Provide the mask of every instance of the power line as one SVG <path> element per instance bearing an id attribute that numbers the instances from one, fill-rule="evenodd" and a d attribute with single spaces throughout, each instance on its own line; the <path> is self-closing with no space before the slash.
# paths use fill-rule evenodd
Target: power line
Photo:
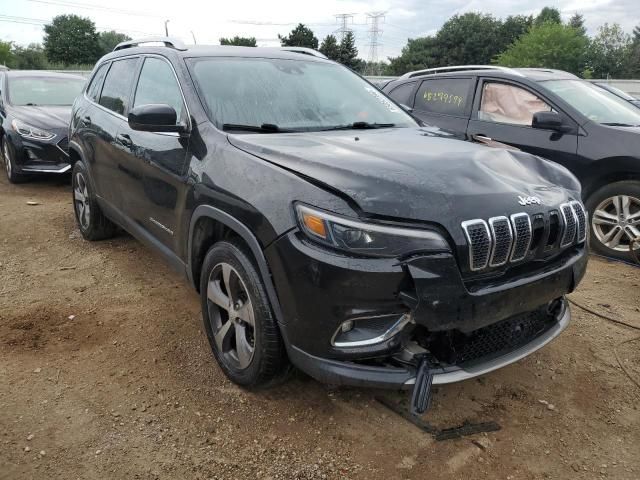
<path id="1" fill-rule="evenodd" d="M 0 22 L 32 25 L 39 26 L 44 26 L 52 22 L 42 19 L 23 17 L 12 16 L 0 14 Z M 107 31 L 116 30 L 123 32 L 135 33 L 148 36 L 152 36 L 156 34 L 154 34 L 137 30 L 128 29 L 124 29 L 119 27 L 107 26 L 96 26 L 97 31 Z"/>
<path id="2" fill-rule="evenodd" d="M 145 12 L 114 8 L 97 5 L 65 0 L 26 0 L 31 2 L 54 5 L 71 7 L 92 10 L 100 10 L 118 14 L 138 16 L 148 17 L 163 18 L 163 15 L 156 15 Z"/>
<path id="3" fill-rule="evenodd" d="M 385 20 L 385 16 L 386 12 L 371 12 L 367 14 L 367 21 L 371 26 L 369 32 L 370 41 L 368 45 L 369 47 L 369 55 L 368 59 L 369 63 L 369 75 L 380 75 L 380 67 L 378 63 L 378 58 L 379 50 L 383 45 L 380 39 L 383 32 L 381 25 Z"/>

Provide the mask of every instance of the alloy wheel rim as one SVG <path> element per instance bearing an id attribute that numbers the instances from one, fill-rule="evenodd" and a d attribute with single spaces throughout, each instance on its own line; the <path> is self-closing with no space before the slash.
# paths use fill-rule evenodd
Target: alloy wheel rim
<path id="1" fill-rule="evenodd" d="M 632 196 L 624 195 L 619 195 L 606 199 L 597 206 L 592 215 L 592 225 L 596 238 L 606 247 L 619 252 L 628 252 L 633 242 L 640 237 L 640 199 Z M 640 249 L 638 245 L 634 250 Z"/>
<path id="2" fill-rule="evenodd" d="M 76 214 L 81 227 L 85 230 L 89 227 L 90 221 L 90 209 L 88 189 L 85 179 L 82 173 L 76 173 L 75 178 L 73 192 L 76 209 Z"/>
<path id="3" fill-rule="evenodd" d="M 7 142 L 6 139 L 3 143 L 3 154 L 6 172 L 8 177 L 10 178 L 11 176 L 12 170 L 9 151 Z"/>
<path id="4" fill-rule="evenodd" d="M 208 313 L 215 343 L 218 351 L 228 365 L 238 370 L 245 370 L 251 363 L 255 350 L 255 319 L 253 307 L 245 283 L 235 269 L 230 265 L 224 262 L 218 264 L 212 269 L 207 286 Z"/>

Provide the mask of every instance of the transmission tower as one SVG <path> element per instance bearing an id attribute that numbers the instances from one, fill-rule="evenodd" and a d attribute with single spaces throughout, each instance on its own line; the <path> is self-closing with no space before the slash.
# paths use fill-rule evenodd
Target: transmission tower
<path id="1" fill-rule="evenodd" d="M 336 22 L 339 26 L 339 28 L 333 32 L 338 36 L 338 41 L 342 41 L 348 32 L 352 32 L 352 29 L 348 27 L 349 24 L 353 24 L 353 20 L 354 14 L 335 14 Z"/>
<path id="2" fill-rule="evenodd" d="M 378 57 L 382 47 L 381 37 L 383 32 L 381 25 L 384 24 L 386 12 L 370 12 L 366 14 L 367 16 L 367 22 L 370 26 L 369 32 L 369 44 L 368 42 L 369 52 L 368 60 L 369 62 L 369 75 L 380 75 L 380 67 L 378 63 Z"/>

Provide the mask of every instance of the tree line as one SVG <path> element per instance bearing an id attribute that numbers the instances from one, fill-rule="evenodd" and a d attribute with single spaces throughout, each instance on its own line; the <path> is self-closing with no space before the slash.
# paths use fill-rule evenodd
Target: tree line
<path id="1" fill-rule="evenodd" d="M 399 56 L 373 64 L 359 58 L 353 32 L 347 32 L 339 39 L 330 33 L 321 42 L 310 28 L 300 23 L 287 35 L 277 35 L 282 46 L 295 46 L 317 49 L 329 58 L 363 74 L 401 75 L 409 71 L 442 66 L 473 64 L 495 64 L 513 67 L 539 67 L 560 69 L 588 78 L 640 78 L 640 25 L 629 35 L 617 24 L 603 24 L 594 36 L 587 35 L 583 16 L 577 13 L 564 23 L 557 8 L 546 7 L 537 16 L 513 15 L 501 20 L 489 14 L 474 12 L 455 15 L 448 19 L 434 35 L 408 39 Z M 45 34 L 42 45 L 32 44 L 26 47 L 0 41 L 0 63 L 16 69 L 42 69 L 54 66 L 92 65 L 119 42 L 130 39 L 127 35 L 113 31 L 97 33 L 95 25 L 90 19 L 74 15 L 59 15 L 44 27 Z M 235 36 L 231 38 L 220 38 L 220 45 L 257 46 L 255 37 Z"/>

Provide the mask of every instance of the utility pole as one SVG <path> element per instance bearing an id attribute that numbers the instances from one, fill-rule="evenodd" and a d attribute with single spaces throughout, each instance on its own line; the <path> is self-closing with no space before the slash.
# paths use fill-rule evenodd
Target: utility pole
<path id="1" fill-rule="evenodd" d="M 164 21 L 165 32 L 165 36 L 167 37 L 169 36 L 168 31 L 168 25 L 167 25 L 169 21 L 168 19 Z"/>
<path id="2" fill-rule="evenodd" d="M 336 21 L 339 26 L 339 28 L 333 32 L 338 36 L 338 41 L 341 42 L 344 38 L 348 32 L 352 31 L 352 29 L 348 27 L 349 24 L 353 24 L 353 20 L 354 14 L 335 14 Z"/>
<path id="3" fill-rule="evenodd" d="M 381 48 L 383 45 L 380 39 L 383 32 L 381 25 L 385 20 L 386 12 L 370 12 L 366 14 L 367 16 L 367 24 L 370 24 L 369 35 L 369 54 L 368 58 L 369 64 L 369 75 L 380 75 L 380 67 L 378 63 L 378 58 Z"/>

